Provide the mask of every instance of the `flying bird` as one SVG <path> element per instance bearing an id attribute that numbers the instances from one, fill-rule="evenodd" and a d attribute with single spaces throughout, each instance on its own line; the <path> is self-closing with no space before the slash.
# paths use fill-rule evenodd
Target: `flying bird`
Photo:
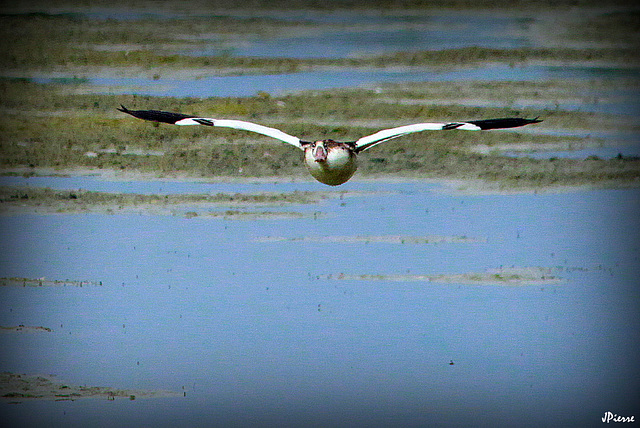
<path id="1" fill-rule="evenodd" d="M 430 130 L 467 130 L 471 131 L 510 128 L 541 122 L 538 118 L 531 119 L 519 118 L 503 118 L 444 123 L 418 123 L 382 130 L 354 141 L 346 142 L 340 142 L 329 139 L 314 141 L 305 141 L 276 129 L 253 123 L 239 120 L 216 119 L 155 110 L 130 110 L 122 105 L 118 110 L 144 120 L 179 125 L 202 125 L 216 127 L 225 127 L 249 131 L 275 138 L 298 148 L 304 151 L 304 162 L 311 175 L 320 182 L 332 186 L 343 184 L 351 178 L 357 169 L 357 154 L 383 142 L 412 133 Z"/>

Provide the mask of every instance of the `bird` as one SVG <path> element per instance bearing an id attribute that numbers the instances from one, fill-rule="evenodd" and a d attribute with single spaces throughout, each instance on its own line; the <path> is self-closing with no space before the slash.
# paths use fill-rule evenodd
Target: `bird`
<path id="1" fill-rule="evenodd" d="M 118 110 L 140 119 L 183 126 L 194 125 L 201 125 L 215 127 L 224 127 L 254 132 L 277 139 L 303 150 L 304 154 L 304 162 L 309 172 L 317 181 L 330 186 L 337 186 L 346 182 L 353 176 L 357 169 L 357 155 L 361 152 L 369 149 L 381 143 L 416 132 L 442 130 L 467 130 L 471 131 L 510 128 L 542 122 L 539 118 L 530 119 L 514 117 L 478 120 L 438 123 L 417 123 L 381 130 L 373 134 L 362 137 L 355 141 L 341 142 L 328 139 L 313 141 L 305 141 L 277 129 L 246 121 L 226 119 L 216 119 L 178 113 L 155 110 L 129 110 L 123 104 Z"/>

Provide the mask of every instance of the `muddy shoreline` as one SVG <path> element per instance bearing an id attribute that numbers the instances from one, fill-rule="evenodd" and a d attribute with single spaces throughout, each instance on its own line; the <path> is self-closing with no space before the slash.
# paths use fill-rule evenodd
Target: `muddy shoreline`
<path id="1" fill-rule="evenodd" d="M 8 403 L 17 404 L 31 400 L 74 401 L 80 399 L 101 399 L 105 400 L 126 399 L 132 400 L 150 398 L 186 396 L 186 393 L 181 393 L 166 391 L 133 390 L 119 389 L 109 387 L 83 386 L 72 385 L 62 382 L 52 375 L 32 375 L 4 372 L 0 376 L 0 399 Z"/>

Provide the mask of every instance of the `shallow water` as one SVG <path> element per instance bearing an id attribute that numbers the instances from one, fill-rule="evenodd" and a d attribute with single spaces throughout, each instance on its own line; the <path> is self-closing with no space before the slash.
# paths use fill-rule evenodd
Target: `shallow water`
<path id="1" fill-rule="evenodd" d="M 236 42 L 226 40 L 222 37 L 212 38 L 210 47 L 189 52 L 192 55 L 223 55 L 262 57 L 311 58 L 336 58 L 355 57 L 403 51 L 437 50 L 462 48 L 470 46 L 507 49 L 531 46 L 533 41 L 525 35 L 523 29 L 528 25 L 517 18 L 474 16 L 397 16 L 393 15 L 379 16 L 368 15 L 362 16 L 351 14 L 349 18 L 341 14 L 335 16 L 321 15 L 311 13 L 298 17 L 307 21 L 334 24 L 338 23 L 351 25 L 344 30 L 326 29 L 317 34 L 264 38 L 255 37 Z M 341 20 L 331 19 L 340 16 Z M 363 24 L 369 24 L 364 27 L 357 27 Z"/>
<path id="2" fill-rule="evenodd" d="M 640 157 L 640 134 L 633 132 L 620 132 L 616 131 L 610 132 L 583 132 L 570 130 L 566 131 L 545 130 L 541 132 L 547 135 L 568 135 L 584 139 L 584 143 L 592 141 L 595 145 L 591 147 L 577 148 L 573 147 L 569 144 L 567 150 L 506 150 L 501 152 L 502 155 L 516 157 L 529 157 L 537 159 L 566 158 L 583 160 L 593 156 L 603 159 L 612 159 L 620 156 L 631 157 Z M 598 146 L 594 143 L 597 141 L 601 142 Z M 524 133 L 531 132 L 524 128 Z"/>
<path id="3" fill-rule="evenodd" d="M 602 131 L 588 132 L 576 130 L 539 129 L 523 128 L 517 131 L 526 134 L 538 134 L 554 136 L 569 136 L 584 140 L 574 144 L 566 144 L 566 150 L 559 149 L 555 150 L 540 150 L 533 147 L 523 147 L 519 149 L 513 148 L 501 151 L 500 154 L 513 157 L 529 157 L 537 159 L 566 158 L 583 160 L 593 156 L 603 159 L 611 159 L 619 156 L 632 157 L 640 157 L 640 134 L 633 131 Z M 585 148 L 580 144 L 586 144 Z"/>
<path id="4" fill-rule="evenodd" d="M 471 33 L 463 32 L 454 37 L 436 30 L 386 30 L 382 30 L 355 32 L 348 31 L 344 32 L 338 31 L 318 36 L 314 35 L 272 39 L 253 39 L 235 43 L 221 41 L 212 47 L 192 51 L 187 54 L 198 56 L 208 56 L 225 55 L 257 57 L 316 58 L 339 58 L 369 56 L 402 51 L 434 50 L 463 48 L 472 45 L 478 45 L 489 48 L 515 48 L 527 45 L 526 39 L 519 37 L 487 37 L 480 42 Z"/>
<path id="5" fill-rule="evenodd" d="M 292 35 L 287 30 L 284 36 L 270 37 L 247 35 L 230 39 L 224 32 L 199 38 L 200 44 L 204 39 L 209 43 L 209 47 L 177 52 L 195 55 L 219 55 L 302 58 L 340 58 L 400 51 L 435 50 L 477 46 L 491 48 L 515 48 L 529 46 L 539 42 L 531 38 L 528 31 L 533 19 L 482 14 L 459 13 L 450 15 L 434 15 L 424 12 L 404 13 L 400 11 L 318 11 L 310 10 L 294 11 L 262 10 L 258 12 L 249 10 L 242 11 L 220 10 L 213 15 L 204 15 L 197 10 L 181 8 L 177 10 L 134 10 L 125 11 L 113 9 L 79 10 L 59 10 L 63 14 L 73 17 L 106 20 L 130 21 L 152 19 L 158 20 L 160 26 L 165 19 L 187 19 L 227 16 L 233 18 L 263 18 L 281 21 L 310 23 L 320 25 L 316 28 L 311 27 L 312 34 L 305 34 L 305 26 L 301 27 L 302 34 Z M 347 26 L 343 30 L 335 25 Z M 257 25 L 252 22 L 247 25 Z"/>
<path id="6" fill-rule="evenodd" d="M 186 391 L 186 397 L 140 400 L 0 403 L 2 418 L 17 425 L 114 426 L 274 425 L 507 426 L 583 426 L 600 424 L 603 413 L 636 414 L 640 397 L 638 280 L 640 273 L 639 224 L 640 190 L 602 190 L 565 193 L 475 196 L 446 193 L 437 187 L 420 183 L 350 182 L 333 191 L 363 190 L 371 193 L 288 209 L 326 212 L 315 219 L 242 221 L 131 214 L 17 215 L 0 217 L 0 276 L 97 281 L 103 286 L 23 288 L 1 287 L 0 325 L 31 325 L 52 328 L 52 333 L 0 334 L 0 371 L 57 374 L 64 382 L 87 385 Z M 196 80 L 89 78 L 90 87 L 102 86 L 110 93 L 179 96 L 249 96 L 263 90 L 277 96 L 286 92 L 413 81 L 597 79 L 634 76 L 635 70 L 533 66 L 512 68 L 504 66 L 445 72 L 322 71 L 275 75 L 213 77 Z M 474 36 L 488 47 L 527 45 L 512 26 L 527 24 L 505 20 L 497 38 L 440 23 L 442 34 L 414 32 L 363 38 L 363 33 L 331 35 L 319 40 L 304 37 L 256 41 L 230 52 L 235 55 L 343 56 L 402 49 L 411 44 L 423 49 L 466 46 Z M 222 183 L 159 181 L 110 181 L 94 177 L 1 177 L 0 183 L 147 194 L 328 190 L 319 183 Z M 554 268 L 561 284 L 506 286 L 324 279 L 329 274 L 436 275 L 482 272 L 503 266 Z M 332 236 L 465 236 L 476 239 L 475 243 L 400 244 L 296 238 Z M 585 111 L 628 113 L 627 104 L 576 105 Z M 303 18 L 346 23 L 355 17 L 329 13 Z M 362 14 L 359 23 L 379 24 L 388 17 Z M 300 43 L 334 46 L 330 49 L 299 50 Z M 270 242 L 262 237 L 293 238 Z M 474 31 L 482 31 L 480 16 Z"/>
<path id="7" fill-rule="evenodd" d="M 31 177 L 17 176 L 0 176 L 0 185 L 48 187 L 54 189 L 82 189 L 92 191 L 147 194 L 173 194 L 190 193 L 194 194 L 228 192 L 242 192 L 246 193 L 259 192 L 291 192 L 296 190 L 305 191 L 327 191 L 327 186 L 310 179 L 308 182 L 293 182 L 289 183 L 280 181 L 268 182 L 258 178 L 254 183 L 250 179 L 239 183 L 231 183 L 226 182 L 201 180 L 202 181 L 176 180 L 169 179 L 163 180 L 133 180 L 129 179 L 113 180 L 96 175 L 92 176 L 75 176 L 71 175 L 62 177 L 48 176 L 35 176 Z"/>
<path id="8" fill-rule="evenodd" d="M 158 79 L 148 78 L 120 78 L 92 77 L 76 83 L 79 88 L 85 83 L 103 93 L 183 97 L 235 97 L 252 96 L 260 92 L 266 92 L 275 96 L 302 90 L 319 90 L 348 87 L 367 86 L 384 83 L 417 82 L 427 81 L 452 82 L 473 80 L 482 81 L 538 81 L 561 79 L 597 79 L 634 77 L 637 73 L 635 69 L 618 69 L 595 67 L 565 67 L 540 65 L 512 67 L 505 65 L 443 71 L 422 69 L 410 71 L 402 70 L 376 70 L 348 69 L 300 72 L 285 74 L 268 74 L 217 76 L 181 80 L 162 77 Z M 38 83 L 55 83 L 60 81 L 60 77 L 40 77 L 32 79 Z M 617 103 L 604 103 L 593 107 L 599 110 L 610 108 L 620 110 Z M 628 100 L 624 100 L 625 105 L 630 105 Z M 68 80 L 73 82 L 72 75 Z"/>
<path id="9" fill-rule="evenodd" d="M 620 156 L 635 157 L 640 157 L 640 143 L 634 144 L 627 144 L 617 147 L 599 147 L 576 150 L 556 151 L 544 151 L 525 153 L 504 151 L 503 155 L 515 157 L 529 157 L 537 159 L 565 158 L 570 159 L 586 159 L 590 157 L 597 157 L 603 159 L 612 159 Z"/>
<path id="10" fill-rule="evenodd" d="M 2 287 L 0 325 L 40 325 L 54 329 L 51 333 L 2 334 L 0 371 L 56 374 L 67 383 L 130 388 L 184 390 L 187 397 L 126 401 L 31 402 L 18 405 L 0 404 L 10 420 L 23 423 L 139 425 L 254 424 L 258 422 L 351 426 L 356 423 L 459 426 L 574 425 L 597 424 L 605 411 L 633 414 L 638 398 L 640 324 L 637 281 L 640 271 L 639 226 L 636 219 L 640 201 L 640 190 L 602 190 L 565 193 L 473 196 L 442 192 L 437 186 L 414 183 L 350 182 L 337 189 L 382 192 L 338 199 L 299 209 L 324 211 L 328 216 L 303 220 L 243 221 L 132 215 L 21 215 L 0 217 L 0 227 L 5 243 L 0 259 L 0 276 L 101 281 L 103 286 L 44 288 Z M 511 266 L 555 268 L 564 282 L 551 285 L 467 285 L 382 281 L 341 281 L 321 279 L 325 274 L 454 274 Z M 262 184 L 115 182 L 84 178 L 31 180 L 31 185 L 53 185 L 128 191 L 154 191 L 160 186 L 170 192 L 307 190 L 328 189 L 314 183 Z M 328 235 L 455 235 L 481 238 L 481 242 L 424 244 L 306 241 L 258 242 L 256 238 L 268 236 L 299 237 Z"/>

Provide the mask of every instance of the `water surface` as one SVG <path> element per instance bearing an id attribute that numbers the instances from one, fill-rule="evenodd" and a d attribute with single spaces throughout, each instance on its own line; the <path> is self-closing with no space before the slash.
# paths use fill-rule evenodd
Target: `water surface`
<path id="1" fill-rule="evenodd" d="M 150 425 L 253 423 L 351 425 L 355 423 L 462 426 L 485 425 L 595 424 L 606 410 L 632 414 L 639 397 L 638 341 L 640 328 L 637 280 L 640 273 L 637 214 L 640 203 L 639 190 L 603 190 L 566 193 L 474 196 L 444 193 L 430 184 L 351 181 L 338 190 L 385 191 L 378 194 L 330 200 L 306 209 L 321 210 L 328 216 L 298 220 L 237 221 L 128 214 L 24 215 L 0 217 L 5 249 L 0 256 L 0 276 L 102 281 L 102 287 L 2 288 L 1 325 L 40 325 L 52 328 L 52 333 L 0 335 L 4 352 L 0 370 L 30 373 L 53 373 L 70 383 L 131 388 L 186 390 L 186 397 L 139 401 L 93 401 L 2 404 L 2 412 L 19 423 Z M 474 272 L 511 265 L 553 267 L 564 283 L 518 287 L 379 281 L 342 281 L 321 279 L 325 274 L 448 274 Z M 268 236 L 383 235 L 455 235 L 484 238 L 483 242 L 427 245 L 286 241 L 257 243 L 256 238 Z M 261 184 L 148 183 L 149 192 L 164 185 L 172 191 L 238 191 L 315 189 L 316 183 Z M 145 189 L 141 182 L 108 182 L 109 190 Z M 77 178 L 63 186 L 100 187 L 100 180 Z M 52 185 L 52 177 L 45 183 L 31 178 L 31 185 Z"/>
<path id="2" fill-rule="evenodd" d="M 533 42 L 525 33 L 528 24 L 518 18 L 478 16 L 441 16 L 415 15 L 411 16 L 354 14 L 326 15 L 309 13 L 302 15 L 293 15 L 304 21 L 326 24 L 338 24 L 349 25 L 345 29 L 327 27 L 319 31 L 308 30 L 309 34 L 287 35 L 276 37 L 249 37 L 237 41 L 225 39 L 224 34 L 209 40 L 210 46 L 189 51 L 190 55 L 224 55 L 258 57 L 315 58 L 342 58 L 366 56 L 405 51 L 440 50 L 477 46 L 485 48 L 507 49 L 531 46 Z"/>
<path id="3" fill-rule="evenodd" d="M 387 83 L 418 82 L 434 81 L 438 82 L 483 81 L 538 81 L 562 79 L 579 79 L 630 78 L 636 75 L 636 69 L 620 69 L 601 67 L 564 67 L 539 65 L 511 67 L 506 65 L 449 70 L 425 69 L 404 70 L 350 69 L 308 71 L 284 74 L 255 74 L 224 76 L 212 76 L 190 79 L 175 79 L 165 76 L 158 78 L 132 78 L 90 77 L 78 83 L 78 86 L 86 84 L 104 93 L 183 97 L 236 97 L 253 96 L 260 92 L 265 92 L 275 96 L 302 90 L 320 90 L 371 85 Z M 41 77 L 32 79 L 38 83 L 56 83 L 60 78 Z M 606 109 L 608 104 L 603 104 L 598 109 Z M 617 104 L 613 103 L 615 109 Z"/>

